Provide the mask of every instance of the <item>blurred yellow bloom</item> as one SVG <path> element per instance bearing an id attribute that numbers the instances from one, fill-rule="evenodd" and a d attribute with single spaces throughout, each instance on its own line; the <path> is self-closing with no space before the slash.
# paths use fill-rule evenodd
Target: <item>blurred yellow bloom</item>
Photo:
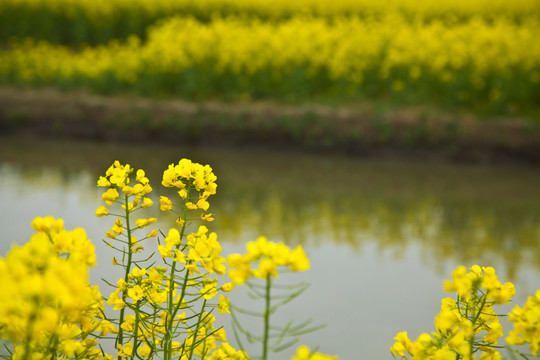
<path id="1" fill-rule="evenodd" d="M 212 213 L 207 213 L 209 214 L 203 214 L 202 213 L 201 218 L 203 221 L 207 221 L 210 222 L 214 220 L 213 216 L 212 218 Z"/>
<path id="2" fill-rule="evenodd" d="M 155 224 L 153 223 L 157 222 L 157 218 L 151 218 L 147 219 L 139 219 L 135 220 L 135 224 L 136 224 L 138 228 L 143 228 L 150 225 Z"/>
<path id="3" fill-rule="evenodd" d="M 152 206 L 153 205 L 153 201 L 149 198 L 145 198 L 147 197 L 143 198 L 143 203 L 141 205 L 142 208 L 148 208 Z"/>
<path id="4" fill-rule="evenodd" d="M 217 295 L 217 290 L 215 282 L 203 286 L 205 287 L 200 290 L 200 292 L 201 296 L 205 299 L 209 300 L 213 298 L 213 297 Z"/>
<path id="5" fill-rule="evenodd" d="M 292 271 L 304 271 L 309 269 L 310 267 L 310 263 L 301 245 L 299 245 L 291 252 L 290 269 Z"/>
<path id="6" fill-rule="evenodd" d="M 120 234 L 124 232 L 125 230 L 124 226 L 123 228 L 123 223 L 121 219 L 122 218 L 117 218 L 115 222 L 115 223 L 111 229 L 111 231 L 117 234 Z"/>
<path id="7" fill-rule="evenodd" d="M 149 345 L 145 343 L 138 347 L 138 353 L 142 358 L 147 359 L 149 356 L 152 350 L 152 349 Z"/>
<path id="8" fill-rule="evenodd" d="M 226 297 L 222 295 L 220 295 L 219 298 L 218 307 L 218 311 L 223 314 L 224 313 L 230 313 L 229 306 L 230 308 L 230 303 L 229 298 Z"/>
<path id="9" fill-rule="evenodd" d="M 196 204 L 198 208 L 204 210 L 204 211 L 208 210 L 209 206 L 209 204 L 205 199 L 201 199 L 199 200 L 198 200 L 197 204 Z"/>
<path id="10" fill-rule="evenodd" d="M 197 209 L 197 205 L 191 202 L 186 202 L 185 205 L 188 210 L 195 210 Z"/>
<path id="11" fill-rule="evenodd" d="M 106 177 L 100 176 L 98 181 L 97 184 L 100 187 L 107 187 L 111 186 L 111 184 L 107 179 Z"/>
<path id="12" fill-rule="evenodd" d="M 141 169 L 138 169 L 136 173 L 136 181 L 140 182 L 141 184 L 145 185 L 149 183 L 149 179 L 145 176 L 145 171 Z"/>
<path id="13" fill-rule="evenodd" d="M 261 259 L 259 263 L 259 268 L 253 271 L 253 276 L 265 279 L 269 276 L 276 277 L 278 276 L 277 268 L 277 264 L 273 261 L 269 259 Z"/>
<path id="14" fill-rule="evenodd" d="M 111 205 L 117 200 L 119 195 L 117 190 L 114 188 L 110 188 L 102 195 L 101 199 L 105 201 L 107 205 Z"/>
<path id="15" fill-rule="evenodd" d="M 162 245 L 158 245 L 158 250 L 162 258 L 173 257 L 173 253 L 172 248 Z"/>
<path id="16" fill-rule="evenodd" d="M 122 188 L 122 192 L 126 195 L 130 195 L 134 192 L 132 187 L 126 185 Z"/>
<path id="17" fill-rule="evenodd" d="M 133 346 L 131 341 L 124 344 L 118 344 L 118 357 L 123 357 L 128 358 L 132 355 L 133 351 Z"/>
<path id="18" fill-rule="evenodd" d="M 291 358 L 291 360 L 337 360 L 340 359 L 336 356 L 331 356 L 320 353 L 311 353 L 310 348 L 304 345 L 299 347 L 298 347 L 296 355 Z"/>
<path id="19" fill-rule="evenodd" d="M 181 241 L 180 234 L 178 230 L 174 228 L 171 228 L 168 233 L 168 237 L 165 237 L 164 241 L 167 246 L 168 247 L 172 249 L 175 246 L 180 245 Z"/>
<path id="20" fill-rule="evenodd" d="M 131 276 L 132 276 L 135 278 L 141 278 L 147 274 L 147 272 L 146 268 L 142 268 L 134 267 L 131 272 Z"/>
<path id="21" fill-rule="evenodd" d="M 128 203 L 127 206 L 128 211 L 132 211 L 134 207 L 133 203 Z M 126 205 L 124 204 L 120 206 L 123 207 L 121 208 L 125 210 L 126 209 Z"/>
<path id="22" fill-rule="evenodd" d="M 181 251 L 177 249 L 176 248 L 175 253 L 174 261 L 177 261 L 181 263 L 185 263 L 186 261 L 185 254 Z"/>
<path id="23" fill-rule="evenodd" d="M 127 306 L 125 302 L 120 298 L 116 292 L 113 292 L 109 297 L 108 301 L 107 299 L 107 304 L 110 306 L 114 306 L 113 309 L 115 310 L 119 310 Z"/>
<path id="24" fill-rule="evenodd" d="M 97 287 L 88 285 L 88 267 L 95 265 L 94 248 L 83 229 L 65 230 L 61 219 L 47 218 L 35 218 L 32 222 L 32 227 L 37 230 L 25 245 L 13 247 L 5 258 L 0 258 L 0 286 L 4 293 L 4 299 L 0 304 L 0 334 L 5 342 L 24 343 L 24 353 L 19 346 L 14 346 L 14 358 L 26 355 L 33 357 L 70 357 L 78 355 L 88 347 L 88 351 L 94 351 L 95 341 L 88 339 L 83 342 L 95 328 L 99 328 L 100 324 L 98 318 L 102 310 L 102 296 Z M 52 338 L 58 341 L 58 346 L 51 349 L 50 342 L 43 340 Z"/>
<path id="25" fill-rule="evenodd" d="M 164 196 L 160 196 L 160 210 L 163 211 L 171 210 L 173 208 L 172 201 L 168 198 Z"/>
<path id="26" fill-rule="evenodd" d="M 133 299 L 134 302 L 136 302 L 140 300 L 144 295 L 144 290 L 138 285 L 136 285 L 128 289 L 128 296 Z"/>
<path id="27" fill-rule="evenodd" d="M 234 288 L 234 284 L 232 283 L 225 283 L 227 284 L 222 285 L 221 290 L 225 292 L 229 292 L 230 291 Z"/>
<path id="28" fill-rule="evenodd" d="M 188 195 L 186 190 L 184 189 L 182 189 L 178 191 L 179 196 L 184 200 L 186 199 Z"/>
<path id="29" fill-rule="evenodd" d="M 39 232 L 48 233 L 53 232 L 57 233 L 63 230 L 64 223 L 62 219 L 56 219 L 52 216 L 48 216 L 43 218 L 37 217 L 32 220 L 31 225 L 33 229 Z"/>
<path id="30" fill-rule="evenodd" d="M 98 217 L 106 216 L 109 215 L 109 211 L 106 207 L 102 206 L 99 206 L 96 210 L 95 215 Z"/>
<path id="31" fill-rule="evenodd" d="M 522 308 L 516 305 L 508 315 L 508 321 L 513 322 L 513 327 L 506 339 L 509 344 L 516 345 L 529 344 L 530 349 L 533 356 L 537 356 L 540 351 L 540 289 L 536 291 L 535 296 L 529 296 L 526 302 Z"/>

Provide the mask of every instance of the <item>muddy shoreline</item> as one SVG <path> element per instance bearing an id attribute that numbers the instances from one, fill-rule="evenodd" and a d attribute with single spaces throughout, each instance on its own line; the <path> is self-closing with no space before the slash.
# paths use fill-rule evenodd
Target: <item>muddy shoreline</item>
<path id="1" fill-rule="evenodd" d="M 165 101 L 131 97 L 106 97 L 81 93 L 66 93 L 53 90 L 25 90 L 0 87 L 0 135 L 5 136 L 18 136 L 42 138 L 65 138 L 91 140 L 101 142 L 119 141 L 245 147 L 259 147 L 284 150 L 335 153 L 374 158 L 407 159 L 430 161 L 487 163 L 514 163 L 540 165 L 540 126 L 524 119 L 493 119 L 481 121 L 470 116 L 459 116 L 417 109 L 382 112 L 364 108 L 339 108 L 320 106 L 292 106 L 267 103 L 221 103 L 209 102 L 196 104 L 179 101 Z"/>

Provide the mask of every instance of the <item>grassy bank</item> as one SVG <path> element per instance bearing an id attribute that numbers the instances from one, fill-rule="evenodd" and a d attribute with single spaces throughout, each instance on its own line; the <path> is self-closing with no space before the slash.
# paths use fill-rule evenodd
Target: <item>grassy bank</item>
<path id="1" fill-rule="evenodd" d="M 53 90 L 23 90 L 11 88 L 0 88 L 0 132 L 6 136 L 61 137 L 88 139 L 99 141 L 119 141 L 203 145 L 251 146 L 298 150 L 333 152 L 364 156 L 423 159 L 427 160 L 493 162 L 507 161 L 540 164 L 540 127 L 529 120 L 522 118 L 500 118 L 484 121 L 478 117 L 451 114 L 427 108 L 394 109 L 381 104 L 368 103 L 346 108 L 309 105 L 292 107 L 270 102 L 251 102 L 243 103 L 163 101 L 132 97 L 106 97 L 82 93 L 63 93 Z"/>

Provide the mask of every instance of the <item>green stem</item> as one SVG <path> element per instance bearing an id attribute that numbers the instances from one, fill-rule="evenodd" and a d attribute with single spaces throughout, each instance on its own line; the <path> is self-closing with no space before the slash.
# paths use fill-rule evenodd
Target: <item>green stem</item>
<path id="1" fill-rule="evenodd" d="M 127 233 L 128 243 L 128 255 L 124 278 L 126 285 L 128 282 L 131 268 L 132 260 L 132 240 L 130 224 L 130 213 L 128 203 L 129 205 L 129 196 L 125 193 L 124 198 L 125 216 Z M 123 344 L 123 330 L 121 327 L 122 323 L 124 322 L 125 308 L 120 309 L 119 327 L 119 331 L 117 339 L 117 344 Z M 127 298 L 127 290 L 122 291 L 122 300 L 125 302 Z"/>
<path id="2" fill-rule="evenodd" d="M 172 300 L 170 300 L 169 305 L 167 323 L 166 329 L 166 333 L 164 337 L 165 349 L 166 349 L 164 359 L 166 360 L 170 360 L 172 355 L 172 332 L 173 322 L 176 315 L 184 299 L 188 281 L 189 280 L 188 271 L 186 271 L 183 282 L 181 294 L 177 305 L 173 308 Z M 172 294 L 172 290 L 168 293 Z"/>
<path id="3" fill-rule="evenodd" d="M 166 333 L 164 337 L 164 343 L 165 347 L 164 360 L 171 360 L 172 354 L 172 329 L 174 318 L 183 300 L 188 279 L 188 270 L 186 272 L 182 289 L 181 297 L 176 307 L 174 305 L 173 300 L 173 290 L 175 283 L 176 261 L 172 260 L 171 271 L 169 282 L 168 303 L 168 313 L 169 317 L 167 320 Z M 183 218 L 184 222 L 181 229 L 180 234 L 180 239 L 183 239 L 187 223 L 187 208 L 184 203 L 184 209 Z M 188 195 L 190 190 L 190 186 L 188 186 Z M 179 249 L 180 245 L 175 248 Z"/>
<path id="4" fill-rule="evenodd" d="M 37 319 L 37 310 L 34 310 L 30 315 L 28 321 L 28 325 L 26 337 L 24 343 L 24 354 L 22 358 L 23 360 L 27 360 L 31 359 L 31 352 L 32 334 L 35 320 Z M 39 309 L 39 302 L 37 301 L 36 300 L 35 309 Z"/>
<path id="5" fill-rule="evenodd" d="M 136 304 L 135 314 L 134 333 L 133 337 L 134 337 L 133 351 L 131 356 L 131 360 L 134 360 L 136 352 L 138 348 L 138 332 L 140 317 L 139 319 L 140 307 L 140 299 Z"/>
<path id="6" fill-rule="evenodd" d="M 51 349 L 51 360 L 55 360 L 58 359 L 57 352 L 59 341 L 56 335 L 52 341 L 52 345 L 49 346 L 49 349 Z"/>
<path id="7" fill-rule="evenodd" d="M 472 322 L 473 326 L 475 325 L 479 317 L 482 312 L 487 300 L 487 296 L 484 295 L 483 298 L 481 306 L 480 306 L 478 311 L 475 317 Z"/>
<path id="8" fill-rule="evenodd" d="M 266 282 L 265 306 L 264 317 L 264 324 L 263 345 L 263 349 L 262 360 L 267 360 L 268 352 L 268 345 L 269 335 L 270 321 L 271 299 L 271 279 L 270 275 L 267 275 Z"/>
<path id="9" fill-rule="evenodd" d="M 202 318 L 206 304 L 207 300 L 205 299 L 204 299 L 202 307 L 199 313 L 199 317 L 196 326 L 195 330 L 193 334 L 193 341 L 191 345 L 190 353 L 188 359 L 192 359 L 195 346 L 197 341 L 198 331 L 200 327 L 202 320 Z"/>
<path id="10" fill-rule="evenodd" d="M 189 278 L 189 273 L 190 272 L 186 271 L 182 285 L 182 289 L 181 292 L 180 297 L 174 309 L 173 310 L 170 322 L 170 326 L 172 327 L 172 323 L 174 318 L 177 314 L 185 297 L 185 295 Z"/>

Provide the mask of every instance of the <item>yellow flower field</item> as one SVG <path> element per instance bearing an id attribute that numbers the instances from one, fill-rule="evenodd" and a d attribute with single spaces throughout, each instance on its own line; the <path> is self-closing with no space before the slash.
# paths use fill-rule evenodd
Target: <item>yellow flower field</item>
<path id="1" fill-rule="evenodd" d="M 537 95 L 540 91 L 540 19 L 538 2 L 525 0 L 515 3 L 499 1 L 446 1 L 439 2 L 396 0 L 383 5 L 375 0 L 343 1 L 332 5 L 322 0 L 307 0 L 298 2 L 262 1 L 255 6 L 245 0 L 201 1 L 197 2 L 161 0 L 149 4 L 141 1 L 90 2 L 83 0 L 7 0 L 1 7 L 0 17 L 23 7 L 28 15 L 36 9 L 47 9 L 40 20 L 35 21 L 35 33 L 49 19 L 49 39 L 39 35 L 26 37 L 16 36 L 18 26 L 6 24 L 4 32 L 12 31 L 11 37 L 0 38 L 6 44 L 0 54 L 0 83 L 22 85 L 50 85 L 62 88 L 83 88 L 102 93 L 128 92 L 153 96 L 179 96 L 191 99 L 215 98 L 228 100 L 240 97 L 301 101 L 311 100 L 352 101 L 359 99 L 388 99 L 393 102 L 409 104 L 426 104 L 484 112 L 519 114 L 538 110 Z M 51 29 L 63 30 L 62 21 L 80 21 L 80 35 L 68 35 L 78 27 L 70 27 L 64 40 Z M 112 29 L 114 18 L 123 19 L 116 25 L 131 23 L 124 28 Z M 90 23 L 98 31 L 85 38 L 90 28 L 82 29 Z M 51 21 L 59 16 L 64 18 L 56 27 Z"/>

